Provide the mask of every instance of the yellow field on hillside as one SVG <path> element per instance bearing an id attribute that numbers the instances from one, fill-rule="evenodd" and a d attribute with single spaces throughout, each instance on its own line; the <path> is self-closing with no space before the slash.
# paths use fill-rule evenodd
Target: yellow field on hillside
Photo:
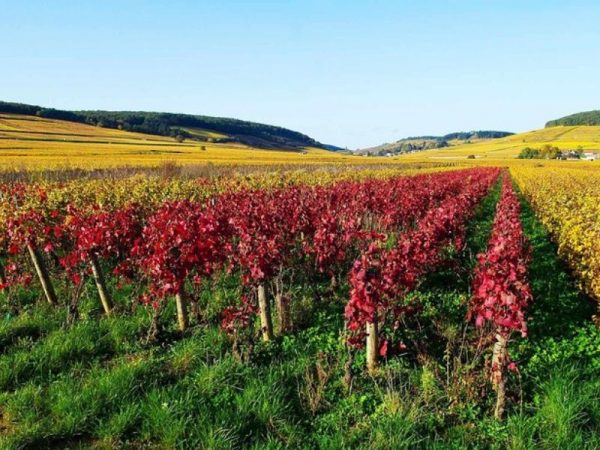
<path id="1" fill-rule="evenodd" d="M 380 163 L 383 158 L 359 158 L 309 147 L 305 151 L 273 150 L 258 149 L 235 143 L 219 144 L 189 140 L 179 143 L 172 138 L 97 127 L 89 125 L 23 115 L 0 114 L 0 170 L 75 168 L 101 168 L 131 166 L 156 166 L 165 161 L 174 161 L 182 165 L 193 164 L 242 165 L 280 164 L 367 163 Z M 189 131 L 209 137 L 219 138 L 225 136 L 219 133 L 194 129 Z"/>
<path id="2" fill-rule="evenodd" d="M 89 169 L 123 167 L 155 167 L 166 161 L 173 161 L 182 165 L 199 165 L 212 164 L 222 166 L 261 165 L 291 165 L 358 164 L 362 165 L 389 164 L 413 164 L 470 166 L 475 165 L 525 165 L 540 164 L 539 160 L 516 160 L 517 155 L 525 147 L 540 147 L 545 144 L 555 145 L 562 149 L 576 149 L 580 147 L 585 150 L 600 151 L 600 126 L 553 127 L 519 134 L 499 139 L 483 140 L 393 157 L 369 157 L 342 154 L 315 148 L 307 148 L 301 151 L 260 149 L 241 144 L 205 142 L 187 140 L 181 143 L 172 138 L 98 127 L 72 122 L 22 115 L 0 114 L 0 170 L 33 170 L 79 168 Z M 567 165 L 581 167 L 600 167 L 600 162 L 568 161 L 542 161 L 548 165 Z M 210 130 L 188 129 L 190 133 L 208 138 L 220 139 L 227 136 Z M 468 159 L 468 155 L 474 155 L 476 159 Z"/>
<path id="3" fill-rule="evenodd" d="M 475 142 L 445 148 L 429 150 L 401 156 L 402 159 L 419 160 L 462 160 L 471 155 L 478 159 L 497 160 L 515 159 L 524 147 L 538 148 L 546 144 L 553 145 L 565 150 L 576 149 L 580 147 L 585 151 L 600 151 L 600 126 L 562 126 L 558 127 L 546 128 L 518 134 L 498 139 L 482 140 Z"/>
<path id="4" fill-rule="evenodd" d="M 227 135 L 219 132 L 197 128 L 190 127 L 186 127 L 182 129 L 189 133 L 193 136 L 198 136 L 198 137 L 218 139 L 227 137 Z"/>

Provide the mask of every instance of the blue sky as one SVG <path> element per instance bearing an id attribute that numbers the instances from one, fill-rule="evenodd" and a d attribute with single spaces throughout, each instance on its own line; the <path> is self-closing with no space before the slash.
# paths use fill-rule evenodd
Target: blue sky
<path id="1" fill-rule="evenodd" d="M 547 120 L 578 111 L 600 108 L 600 1 L 416 1 L 284 0 L 262 1 L 106 0 L 0 1 L 0 99 L 71 109 L 153 110 L 233 117 L 285 126 L 311 135 L 320 141 L 353 148 L 374 145 L 413 135 L 480 129 L 520 131 L 542 127 Z"/>

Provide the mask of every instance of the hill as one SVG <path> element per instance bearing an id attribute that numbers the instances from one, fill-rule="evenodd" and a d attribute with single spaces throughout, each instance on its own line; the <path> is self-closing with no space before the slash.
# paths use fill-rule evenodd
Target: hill
<path id="1" fill-rule="evenodd" d="M 600 126 L 600 110 L 594 110 L 572 114 L 558 119 L 552 120 L 547 122 L 545 126 L 546 128 L 560 126 Z"/>
<path id="2" fill-rule="evenodd" d="M 280 127 L 235 119 L 185 114 L 133 111 L 69 111 L 17 103 L 0 102 L 0 113 L 27 115 L 91 125 L 99 127 L 171 137 L 180 141 L 188 139 L 204 142 L 239 143 L 258 148 L 297 150 L 307 147 L 326 148 L 323 144 L 301 133 Z"/>
<path id="3" fill-rule="evenodd" d="M 502 138 L 467 142 L 446 148 L 429 150 L 402 156 L 402 159 L 424 160 L 442 160 L 465 159 L 469 157 L 474 157 L 478 159 L 501 160 L 516 158 L 525 147 L 538 148 L 547 144 L 557 147 L 562 150 L 579 150 L 596 152 L 600 151 L 600 126 L 555 126 L 512 135 Z"/>
<path id="4" fill-rule="evenodd" d="M 514 133 L 500 131 L 482 130 L 477 131 L 451 133 L 441 136 L 424 136 L 408 137 L 392 143 L 386 143 L 375 147 L 360 149 L 355 152 L 359 154 L 382 155 L 409 153 L 432 149 L 444 148 L 469 142 L 490 139 L 496 139 L 512 135 Z"/>
<path id="5" fill-rule="evenodd" d="M 207 137 L 206 142 L 199 139 L 177 139 L 172 137 L 101 127 L 78 122 L 61 120 L 31 115 L 0 113 L 0 170 L 13 169 L 98 168 L 133 166 L 156 166 L 166 161 L 173 161 L 183 165 L 204 165 L 208 164 L 223 165 L 308 164 L 337 163 L 360 159 L 320 148 L 308 146 L 292 150 L 288 147 L 277 149 L 249 145 L 235 140 L 225 139 L 225 133 L 190 127 L 187 132 Z M 252 142 L 266 142 L 257 137 Z"/>

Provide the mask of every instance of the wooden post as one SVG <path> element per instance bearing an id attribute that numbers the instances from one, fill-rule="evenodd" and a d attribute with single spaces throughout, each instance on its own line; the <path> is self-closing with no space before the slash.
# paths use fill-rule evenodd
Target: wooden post
<path id="1" fill-rule="evenodd" d="M 184 331 L 188 328 L 189 322 L 187 307 L 187 300 L 183 285 L 182 285 L 179 290 L 175 297 L 177 310 L 177 316 L 178 326 L 180 331 Z"/>
<path id="2" fill-rule="evenodd" d="M 7 284 L 6 276 L 5 274 L 4 267 L 1 260 L 0 261 L 0 285 L 4 285 Z"/>
<path id="3" fill-rule="evenodd" d="M 333 293 L 337 288 L 338 286 L 337 277 L 335 273 L 334 272 L 331 276 L 330 281 L 330 289 Z"/>
<path id="4" fill-rule="evenodd" d="M 291 330 L 291 322 L 290 299 L 284 295 L 283 270 L 283 267 L 280 267 L 278 276 L 274 279 L 273 286 L 275 290 L 275 302 L 278 318 L 278 334 L 283 335 Z"/>
<path id="5" fill-rule="evenodd" d="M 270 304 L 267 298 L 265 287 L 264 283 L 260 283 L 257 288 L 258 301 L 259 305 L 262 334 L 263 341 L 268 342 L 274 339 L 272 322 Z"/>
<path id="6" fill-rule="evenodd" d="M 290 304 L 289 299 L 284 296 L 282 292 L 278 292 L 275 299 L 277 307 L 279 327 L 279 334 L 281 335 L 285 334 L 290 331 L 291 327 L 291 319 Z"/>
<path id="7" fill-rule="evenodd" d="M 491 381 L 494 389 L 497 395 L 497 399 L 494 414 L 495 420 L 502 420 L 505 408 L 506 397 L 505 388 L 506 380 L 504 370 L 505 372 L 507 344 L 507 339 L 500 332 L 496 336 L 496 341 L 493 348 Z"/>
<path id="8" fill-rule="evenodd" d="M 42 255 L 39 251 L 37 247 L 32 244 L 28 244 L 27 247 L 45 295 L 48 301 L 51 305 L 55 305 L 58 303 L 56 295 L 51 281 Z"/>
<path id="9" fill-rule="evenodd" d="M 366 329 L 366 346 L 367 368 L 370 375 L 374 375 L 376 373 L 378 365 L 378 335 L 377 316 L 374 317 L 374 322 L 372 323 L 367 322 Z"/>
<path id="10" fill-rule="evenodd" d="M 106 286 L 105 279 L 103 273 L 96 256 L 91 254 L 91 265 L 94 279 L 99 295 L 102 305 L 106 315 L 110 316 L 114 305 L 110 294 Z"/>
<path id="11" fill-rule="evenodd" d="M 344 373 L 343 382 L 347 390 L 347 393 L 350 394 L 352 390 L 353 379 L 352 366 L 354 362 L 354 358 L 355 354 L 351 347 L 347 346 L 348 353 L 348 357 L 346 362 L 344 366 Z"/>
<path id="12" fill-rule="evenodd" d="M 146 343 L 154 343 L 156 342 L 161 331 L 160 318 L 160 314 L 163 307 L 163 302 L 161 301 L 153 310 L 153 314 L 151 324 L 146 337 Z"/>

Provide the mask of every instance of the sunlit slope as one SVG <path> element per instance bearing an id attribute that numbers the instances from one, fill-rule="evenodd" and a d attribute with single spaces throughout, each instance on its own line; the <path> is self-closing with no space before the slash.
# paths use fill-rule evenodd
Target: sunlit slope
<path id="1" fill-rule="evenodd" d="M 431 159 L 463 159 L 471 155 L 477 158 L 498 159 L 515 159 L 524 147 L 538 148 L 546 144 L 554 145 L 564 150 L 581 148 L 593 151 L 600 151 L 600 126 L 558 126 L 518 134 L 498 139 L 487 140 L 438 149 L 428 150 L 406 155 L 402 159 L 414 159 L 418 160 Z"/>
<path id="2" fill-rule="evenodd" d="M 165 161 L 175 161 L 181 164 L 204 164 L 208 163 L 232 165 L 247 164 L 313 164 L 360 161 L 358 158 L 314 148 L 308 148 L 303 151 L 277 150 L 266 150 L 233 143 L 216 143 L 187 140 L 181 143 L 172 138 L 97 127 L 84 124 L 24 115 L 0 114 L 0 170 L 25 168 L 30 169 L 48 169 L 68 167 L 91 168 L 130 166 L 155 166 Z M 223 136 L 206 130 L 193 130 L 208 137 L 218 138 Z"/>

